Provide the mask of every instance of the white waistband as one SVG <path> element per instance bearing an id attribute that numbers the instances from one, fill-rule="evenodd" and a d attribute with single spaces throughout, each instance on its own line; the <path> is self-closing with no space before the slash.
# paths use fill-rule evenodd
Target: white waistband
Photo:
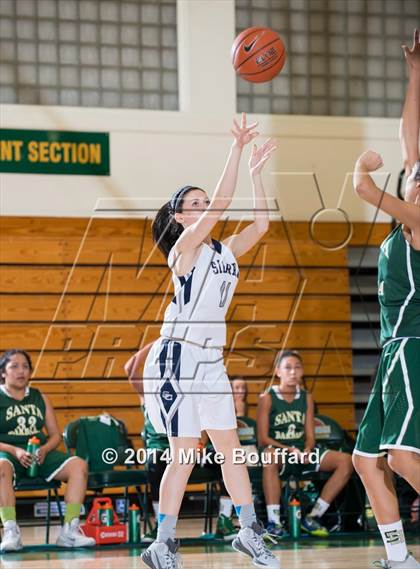
<path id="1" fill-rule="evenodd" d="M 220 346 L 204 346 L 192 341 L 181 338 L 171 337 L 162 336 L 162 338 L 171 341 L 183 342 L 199 347 L 203 349 L 213 349 L 222 350 L 222 352 L 224 348 Z"/>

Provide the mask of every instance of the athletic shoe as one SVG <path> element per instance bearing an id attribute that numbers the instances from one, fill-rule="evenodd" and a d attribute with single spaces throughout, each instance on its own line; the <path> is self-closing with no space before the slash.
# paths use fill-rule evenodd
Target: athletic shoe
<path id="1" fill-rule="evenodd" d="M 225 541 L 231 541 L 238 535 L 238 531 L 233 524 L 232 520 L 228 517 L 223 514 L 220 514 L 217 520 L 216 530 L 215 537 L 219 539 L 223 539 Z"/>
<path id="2" fill-rule="evenodd" d="M 262 525 L 258 522 L 253 522 L 251 527 L 242 528 L 232 543 L 232 547 L 237 551 L 251 557 L 255 566 L 276 569 L 280 569 L 280 562 L 267 547 L 263 538 L 266 532 Z"/>
<path id="3" fill-rule="evenodd" d="M 157 538 L 157 531 L 158 529 L 157 524 L 154 528 L 145 534 L 144 535 L 141 539 L 142 542 L 147 543 L 153 543 Z"/>
<path id="4" fill-rule="evenodd" d="M 13 551 L 20 551 L 23 547 L 19 528 L 15 521 L 10 520 L 5 522 L 3 530 L 4 528 L 3 538 L 0 545 L 0 552 Z"/>
<path id="5" fill-rule="evenodd" d="M 156 541 L 149 546 L 148 549 L 141 554 L 141 558 L 144 564 L 153 569 L 182 569 L 182 564 L 180 553 L 177 553 L 179 546 L 179 541 L 175 541 L 169 538 L 166 543 Z"/>
<path id="6" fill-rule="evenodd" d="M 287 532 L 284 527 L 281 523 L 279 524 L 273 521 L 269 521 L 267 524 L 266 529 L 267 535 L 266 533 L 264 537 L 272 536 L 278 539 L 285 537 L 287 534 Z"/>
<path id="7" fill-rule="evenodd" d="M 320 537 L 328 537 L 329 533 L 327 529 L 320 524 L 315 517 L 311 517 L 307 516 L 302 520 L 301 525 L 301 529 L 306 532 L 313 536 Z"/>
<path id="8" fill-rule="evenodd" d="M 384 569 L 420 569 L 420 563 L 416 561 L 416 559 L 411 555 L 409 553 L 404 561 L 396 561 L 384 560 L 376 561 L 372 564 L 375 566 Z"/>
<path id="9" fill-rule="evenodd" d="M 77 518 L 73 518 L 70 523 L 67 522 L 62 526 L 60 534 L 56 542 L 58 546 L 70 548 L 77 547 L 92 547 L 96 545 L 95 539 L 90 537 L 86 536 L 80 526 L 80 520 Z"/>

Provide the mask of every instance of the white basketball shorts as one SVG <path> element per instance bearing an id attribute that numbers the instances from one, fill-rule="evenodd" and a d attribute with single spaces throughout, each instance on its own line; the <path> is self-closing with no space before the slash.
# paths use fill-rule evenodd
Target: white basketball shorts
<path id="1" fill-rule="evenodd" d="M 210 429 L 221 430 L 236 429 L 237 425 L 231 387 L 223 360 L 223 351 L 219 348 L 205 348 L 183 341 L 169 339 L 161 337 L 153 345 L 146 360 L 143 373 L 145 405 L 149 417 L 156 432 L 165 433 L 171 437 L 200 437 L 201 431 Z"/>

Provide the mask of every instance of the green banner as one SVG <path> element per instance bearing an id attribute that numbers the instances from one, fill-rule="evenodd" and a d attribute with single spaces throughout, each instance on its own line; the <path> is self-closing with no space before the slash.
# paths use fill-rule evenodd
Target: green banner
<path id="1" fill-rule="evenodd" d="M 0 129 L 0 172 L 8 173 L 84 175 L 110 176 L 109 139 L 109 133 L 103 133 L 15 129 Z"/>

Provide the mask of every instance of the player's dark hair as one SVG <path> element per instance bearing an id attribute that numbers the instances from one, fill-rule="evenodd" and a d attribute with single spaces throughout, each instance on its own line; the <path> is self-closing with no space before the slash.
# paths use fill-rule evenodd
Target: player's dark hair
<path id="1" fill-rule="evenodd" d="M 278 353 L 276 358 L 275 367 L 278 367 L 283 359 L 289 357 L 295 357 L 300 360 L 300 361 L 303 365 L 303 361 L 301 356 L 299 352 L 295 350 L 283 350 Z"/>
<path id="2" fill-rule="evenodd" d="M 0 384 L 5 384 L 5 379 L 3 375 L 5 371 L 6 366 L 11 360 L 12 356 L 19 354 L 23 355 L 26 359 L 28 363 L 31 372 L 33 368 L 31 359 L 28 353 L 24 350 L 14 348 L 16 349 L 10 349 L 1 354 L 0 359 Z"/>
<path id="3" fill-rule="evenodd" d="M 174 193 L 170 201 L 164 204 L 160 209 L 156 215 L 152 225 L 152 235 L 154 241 L 167 259 L 170 251 L 184 230 L 183 226 L 177 222 L 174 216 L 176 212 L 182 212 L 183 206 L 184 198 L 192 189 L 200 189 L 195 186 L 184 186 Z"/>

